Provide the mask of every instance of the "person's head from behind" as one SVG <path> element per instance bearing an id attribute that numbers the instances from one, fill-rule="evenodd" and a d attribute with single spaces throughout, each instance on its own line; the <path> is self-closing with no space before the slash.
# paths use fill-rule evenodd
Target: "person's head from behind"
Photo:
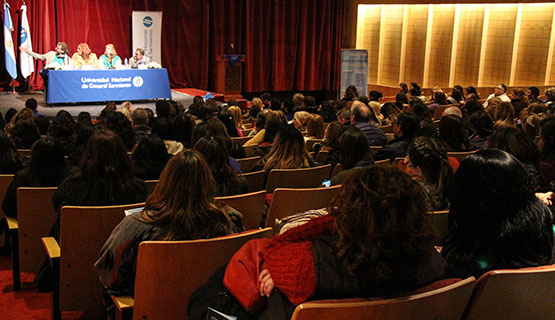
<path id="1" fill-rule="evenodd" d="M 415 137 L 416 133 L 420 128 L 420 120 L 414 113 L 410 112 L 400 113 L 397 118 L 397 122 L 394 128 L 394 132 L 397 137 L 402 137 L 406 139 L 412 139 Z"/>
<path id="2" fill-rule="evenodd" d="M 538 142 L 538 146 L 540 150 L 542 160 L 555 160 L 555 116 L 549 116 L 541 121 L 540 128 L 540 138 Z"/>
<path id="3" fill-rule="evenodd" d="M 48 134 L 54 136 L 58 138 L 68 137 L 74 135 L 75 126 L 75 122 L 70 114 L 66 110 L 62 110 L 57 113 L 50 126 Z"/>
<path id="4" fill-rule="evenodd" d="M 38 104 L 37 100 L 33 98 L 30 98 L 25 101 L 25 107 L 30 109 L 34 111 L 35 110 L 37 109 Z"/>
<path id="5" fill-rule="evenodd" d="M 538 169 L 539 169 L 539 149 L 532 139 L 522 130 L 518 128 L 508 127 L 496 129 L 494 134 L 490 138 L 488 147 L 502 150 L 508 152 L 518 159 L 521 163 L 531 165 Z"/>
<path id="6" fill-rule="evenodd" d="M 374 101 L 379 102 L 379 101 L 383 96 L 382 92 L 374 91 L 375 90 L 371 91 L 369 95 L 370 101 Z"/>
<path id="7" fill-rule="evenodd" d="M 115 112 L 107 119 L 106 124 L 107 127 L 114 132 L 117 133 L 124 143 L 128 151 L 130 151 L 134 148 L 137 143 L 135 133 L 133 129 L 130 121 L 124 114 L 119 112 Z"/>
<path id="8" fill-rule="evenodd" d="M 444 143 L 448 151 L 465 151 L 469 149 L 469 143 L 467 135 L 465 131 L 465 127 L 462 118 L 456 115 L 448 115 L 442 117 L 439 124 L 439 131 L 441 139 Z"/>
<path id="9" fill-rule="evenodd" d="M 168 101 L 164 100 L 158 100 L 155 104 L 155 108 L 157 117 L 162 118 L 168 118 L 170 115 L 170 109 L 171 107 Z"/>
<path id="10" fill-rule="evenodd" d="M 363 103 L 357 104 L 353 103 L 354 108 L 352 108 L 352 112 L 351 121 L 352 124 L 367 122 L 369 122 L 371 118 L 371 113 L 372 115 L 370 108 L 362 104 Z"/>
<path id="11" fill-rule="evenodd" d="M 214 200 L 216 193 L 216 186 L 209 167 L 199 152 L 191 150 L 186 150 L 172 157 L 168 162 L 161 175 L 158 183 L 152 193 L 147 199 L 142 218 L 147 221 L 169 226 L 168 234 L 163 239 L 168 240 L 188 240 L 206 238 L 223 235 L 219 233 L 223 226 L 229 226 L 229 220 L 226 214 L 215 205 Z"/>
<path id="12" fill-rule="evenodd" d="M 386 102 L 381 108 L 381 114 L 387 119 L 392 122 L 396 122 L 397 120 L 398 115 L 401 113 L 401 109 L 400 109 L 394 104 L 390 102 Z"/>
<path id="13" fill-rule="evenodd" d="M 499 104 L 499 105 L 496 109 L 494 116 L 494 119 L 497 121 L 512 122 L 515 116 L 515 114 L 514 107 L 508 102 L 503 102 Z"/>
<path id="14" fill-rule="evenodd" d="M 348 108 L 344 108 L 337 112 L 337 122 L 338 120 L 341 124 L 350 123 L 352 115 L 351 110 Z"/>
<path id="15" fill-rule="evenodd" d="M 344 171 L 355 167 L 357 163 L 368 158 L 371 159 L 370 148 L 368 140 L 363 132 L 359 129 L 355 127 L 352 127 L 344 131 L 339 139 L 340 159 L 341 167 Z"/>
<path id="16" fill-rule="evenodd" d="M 532 86 L 531 88 L 530 86 L 526 92 L 526 94 L 527 96 L 530 101 L 534 99 L 537 99 L 540 93 L 539 89 L 536 87 Z"/>
<path id="17" fill-rule="evenodd" d="M 17 112 L 17 109 L 13 108 L 10 108 L 6 111 L 5 116 L 5 121 L 6 123 L 10 123 L 12 118 L 14 117 Z"/>
<path id="18" fill-rule="evenodd" d="M 182 143 L 184 147 L 189 148 L 191 145 L 192 132 L 195 126 L 195 122 L 191 116 L 184 113 L 180 113 L 172 122 L 172 126 L 173 134 L 176 140 L 177 141 Z"/>
<path id="19" fill-rule="evenodd" d="M 84 150 L 80 168 L 82 173 L 86 178 L 94 180 L 107 179 L 110 181 L 119 181 L 123 177 L 128 177 L 132 176 L 132 165 L 128 156 L 126 147 L 120 137 L 114 132 L 107 129 L 101 128 L 94 131 L 89 140 Z"/>
<path id="20" fill-rule="evenodd" d="M 341 192 L 329 206 L 330 214 L 336 218 L 338 237 L 336 256 L 345 272 L 360 279 L 370 279 L 377 287 L 387 292 L 401 292 L 414 285 L 414 272 L 422 262 L 428 260 L 433 251 L 432 238 L 426 219 L 427 209 L 424 192 L 420 185 L 407 174 L 391 166 L 371 166 L 349 176 L 345 181 Z"/>
<path id="21" fill-rule="evenodd" d="M 467 96 L 473 94 L 477 97 L 478 97 L 478 94 L 476 88 L 473 86 L 468 86 L 466 89 Z"/>
<path id="22" fill-rule="evenodd" d="M 410 85 L 410 92 L 411 96 L 416 97 L 421 95 L 421 89 L 419 85 L 415 82 L 411 82 Z"/>
<path id="23" fill-rule="evenodd" d="M 266 161 L 264 166 L 264 170 L 268 171 L 272 169 L 292 169 L 305 167 L 309 167 L 309 163 L 308 160 L 309 156 L 306 150 L 303 136 L 300 131 L 291 125 L 283 125 L 279 130 L 276 135 L 270 151 L 265 157 Z"/>
<path id="24" fill-rule="evenodd" d="M 44 186 L 57 186 L 61 181 L 64 176 L 64 172 L 66 168 L 66 163 L 64 157 L 64 151 L 61 143 L 54 137 L 47 136 L 39 139 L 32 145 L 31 152 L 30 164 L 29 166 L 32 176 L 40 182 Z"/>
<path id="25" fill-rule="evenodd" d="M 92 120 L 91 116 L 89 112 L 83 111 L 78 114 L 77 121 L 77 127 L 80 128 L 84 126 L 92 126 Z"/>
<path id="26" fill-rule="evenodd" d="M 237 185 L 239 182 L 235 170 L 229 165 L 229 154 L 227 153 L 223 140 L 212 137 L 203 137 L 197 141 L 193 148 L 193 150 L 197 151 L 202 154 L 205 160 L 209 166 L 217 186 L 219 195 L 229 195 L 231 191 L 229 189 L 233 185 Z"/>
<path id="27" fill-rule="evenodd" d="M 269 103 L 270 105 L 272 99 L 272 95 L 268 92 L 265 92 L 261 94 L 260 98 L 262 101 L 264 105 L 269 106 Z"/>
<path id="28" fill-rule="evenodd" d="M 230 137 L 238 137 L 239 135 L 237 127 L 236 128 L 234 117 L 232 113 L 228 111 L 223 111 L 218 114 L 218 118 L 224 125 Z"/>
<path id="29" fill-rule="evenodd" d="M 434 99 L 437 104 L 442 105 L 447 105 L 447 97 L 445 93 L 440 91 L 437 91 L 434 96 Z"/>
<path id="30" fill-rule="evenodd" d="M 474 113 L 476 112 L 483 111 L 484 109 L 482 104 L 477 101 L 473 100 L 470 100 L 466 102 L 464 108 L 468 116 L 470 116 Z"/>
<path id="31" fill-rule="evenodd" d="M 159 136 L 152 134 L 141 139 L 132 154 L 132 159 L 135 166 L 138 170 L 145 170 L 145 174 L 152 174 L 155 176 L 148 178 L 154 179 L 158 179 L 158 178 L 169 158 L 168 152 L 163 140 Z"/>
<path id="32" fill-rule="evenodd" d="M 454 88 L 451 93 L 451 97 L 458 103 L 464 100 L 462 91 Z"/>
<path id="33" fill-rule="evenodd" d="M 294 113 L 295 105 L 294 101 L 291 99 L 287 99 L 283 101 L 283 112 L 290 115 Z"/>
<path id="34" fill-rule="evenodd" d="M 468 119 L 469 125 L 469 129 L 476 134 L 482 137 L 488 137 L 492 135 L 494 130 L 493 125 L 493 120 L 487 112 L 483 111 L 478 111 L 470 115 Z"/>
<path id="35" fill-rule="evenodd" d="M 335 149 L 339 147 L 339 140 L 341 135 L 344 131 L 344 126 L 338 121 L 333 121 L 326 127 L 323 144 L 331 148 L 331 149 Z"/>
<path id="36" fill-rule="evenodd" d="M 36 124 L 33 120 L 19 120 L 11 130 L 10 136 L 14 143 L 17 149 L 30 149 L 34 142 L 40 138 L 40 133 Z"/>
<path id="37" fill-rule="evenodd" d="M 16 149 L 12 141 L 4 131 L 0 129 L 0 171 L 8 173 L 16 173 L 12 171 L 18 170 L 19 165 L 22 163 L 22 157 L 18 154 Z"/>
<path id="38" fill-rule="evenodd" d="M 535 265 L 539 262 L 547 263 L 551 261 L 553 242 L 552 217 L 549 209 L 535 198 L 534 188 L 524 167 L 515 157 L 504 151 L 496 149 L 485 149 L 472 154 L 462 161 L 455 175 L 449 218 L 451 244 L 446 253 L 449 261 L 456 261 L 473 275 L 479 267 L 479 259 L 496 268 L 511 268 Z"/>
<path id="39" fill-rule="evenodd" d="M 144 108 L 135 108 L 137 109 L 133 110 L 131 120 L 132 118 L 132 124 L 134 127 L 143 126 L 147 126 L 149 123 L 149 118 L 148 114 Z"/>
<path id="40" fill-rule="evenodd" d="M 409 147 L 407 154 L 408 165 L 412 172 L 423 179 L 426 184 L 434 186 L 434 192 L 443 193 L 450 187 L 453 177 L 453 170 L 449 162 L 446 151 L 441 142 L 431 137 L 416 137 Z"/>
<path id="41" fill-rule="evenodd" d="M 233 118 L 235 123 L 235 125 L 237 128 L 241 128 L 242 122 L 242 113 L 241 109 L 237 106 L 231 106 L 227 108 L 227 111 L 231 112 L 233 114 Z"/>
<path id="42" fill-rule="evenodd" d="M 312 137 L 316 139 L 321 139 L 324 137 L 325 129 L 325 125 L 323 117 L 319 115 L 315 114 L 311 114 L 307 120 L 306 122 L 307 134 L 308 137 Z"/>
<path id="43" fill-rule="evenodd" d="M 310 115 L 311 114 L 305 111 L 296 111 L 293 118 L 293 123 L 296 128 L 300 130 L 304 130 L 306 125 L 306 122 Z"/>

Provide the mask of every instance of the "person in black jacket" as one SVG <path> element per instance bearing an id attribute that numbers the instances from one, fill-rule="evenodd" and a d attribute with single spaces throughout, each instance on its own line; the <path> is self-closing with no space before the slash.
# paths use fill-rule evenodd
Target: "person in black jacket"
<path id="1" fill-rule="evenodd" d="M 420 128 L 420 120 L 413 112 L 407 112 L 399 114 L 397 121 L 393 123 L 395 138 L 375 154 L 375 161 L 389 159 L 392 161 L 398 157 L 405 157 L 410 144 L 415 137 L 417 132 Z"/>

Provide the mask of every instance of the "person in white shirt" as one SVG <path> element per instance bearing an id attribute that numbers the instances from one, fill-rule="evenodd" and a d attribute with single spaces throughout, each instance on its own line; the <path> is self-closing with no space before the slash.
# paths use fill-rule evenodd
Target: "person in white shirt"
<path id="1" fill-rule="evenodd" d="M 507 88 L 504 84 L 500 84 L 494 89 L 494 93 L 490 95 L 489 95 L 484 104 L 484 108 L 486 108 L 490 99 L 496 97 L 500 99 L 504 102 L 511 102 L 511 100 L 506 93 Z"/>
<path id="2" fill-rule="evenodd" d="M 146 56 L 145 57 L 145 52 L 143 48 L 137 48 L 134 55 L 130 60 L 131 69 L 132 68 L 138 68 L 139 65 L 145 65 L 149 63 L 150 63 L 150 59 Z"/>

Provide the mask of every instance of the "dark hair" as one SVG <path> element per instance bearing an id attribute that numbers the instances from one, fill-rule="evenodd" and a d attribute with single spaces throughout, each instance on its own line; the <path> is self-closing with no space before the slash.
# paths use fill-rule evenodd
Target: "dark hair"
<path id="1" fill-rule="evenodd" d="M 164 140 L 175 140 L 171 126 L 171 120 L 168 119 L 170 118 L 164 118 L 157 117 L 153 122 L 151 126 L 152 130 L 152 134 L 156 134 L 157 135 Z"/>
<path id="2" fill-rule="evenodd" d="M 32 145 L 31 152 L 30 162 L 29 166 L 32 176 L 40 182 L 41 186 L 58 186 L 65 177 L 66 175 L 66 163 L 64 157 L 64 151 L 62 145 L 56 138 L 47 136 L 39 139 Z"/>
<path id="3" fill-rule="evenodd" d="M 395 118 L 401 113 L 401 109 L 400 109 L 394 104 L 390 102 L 387 102 L 381 107 L 380 112 L 384 117 L 391 120 L 391 116 L 395 116 Z"/>
<path id="4" fill-rule="evenodd" d="M 170 109 L 171 107 L 168 101 L 164 100 L 158 100 L 157 102 L 156 100 L 155 107 L 156 115 L 160 118 L 166 118 L 170 116 Z"/>
<path id="5" fill-rule="evenodd" d="M 47 117 L 38 117 L 34 119 L 35 123 L 36 124 L 40 134 L 43 135 L 47 135 L 50 125 L 50 119 Z"/>
<path id="6" fill-rule="evenodd" d="M 106 122 L 107 127 L 114 132 L 121 138 L 124 143 L 126 147 L 127 151 L 131 151 L 135 146 L 137 142 L 134 130 L 131 123 L 127 117 L 123 113 L 119 112 L 116 112 L 109 116 Z"/>
<path id="7" fill-rule="evenodd" d="M 23 163 L 23 159 L 18 153 L 13 143 L 5 133 L 3 130 L 0 130 L 0 174 L 15 174 L 21 167 Z"/>
<path id="8" fill-rule="evenodd" d="M 300 131 L 293 126 L 295 125 L 282 125 L 277 133 L 269 153 L 262 159 L 264 163 L 264 170 L 268 172 L 272 169 L 288 169 L 305 168 L 310 166 L 309 157 L 308 153 L 305 147 L 304 139 Z"/>
<path id="9" fill-rule="evenodd" d="M 202 154 L 211 171 L 217 186 L 219 196 L 227 196 L 237 194 L 241 183 L 235 170 L 230 166 L 229 161 L 230 156 L 229 155 L 222 140 L 215 137 L 202 137 L 194 145 L 193 150 L 195 150 Z"/>
<path id="10" fill-rule="evenodd" d="M 77 128 L 80 128 L 84 126 L 92 126 L 92 119 L 90 113 L 85 111 L 83 111 L 79 113 L 77 119 Z"/>
<path id="11" fill-rule="evenodd" d="M 538 88 L 533 86 L 531 87 L 529 87 L 528 90 L 530 90 L 531 94 L 534 98 L 537 98 L 539 96 L 540 92 Z"/>
<path id="12" fill-rule="evenodd" d="M 412 87 L 412 89 L 410 91 L 411 96 L 412 96 L 416 97 L 421 95 L 421 89 L 419 85 L 415 82 L 411 82 L 410 84 Z"/>
<path id="13" fill-rule="evenodd" d="M 158 136 L 154 134 L 142 138 L 133 152 L 132 157 L 136 176 L 144 180 L 155 180 L 159 179 L 161 173 L 169 159 L 169 156 L 163 140 Z"/>
<path id="14" fill-rule="evenodd" d="M 439 125 L 439 131 L 441 139 L 451 150 L 448 151 L 457 151 L 457 152 L 470 150 L 470 147 L 468 137 L 465 131 L 465 127 L 462 118 L 457 115 L 446 115 L 441 118 Z"/>
<path id="15" fill-rule="evenodd" d="M 400 83 L 399 86 L 401 90 L 401 92 L 405 94 L 405 95 L 409 93 L 408 85 L 405 83 Z"/>
<path id="16" fill-rule="evenodd" d="M 490 115 L 486 112 L 482 110 L 483 111 L 478 111 L 473 113 L 469 116 L 468 120 L 469 124 L 469 129 L 480 136 L 485 138 L 491 136 L 493 133 L 494 128 L 493 125 L 493 120 Z"/>
<path id="17" fill-rule="evenodd" d="M 506 85 L 502 84 L 498 85 L 501 86 L 503 88 L 503 92 L 506 92 L 507 90 L 507 89 Z"/>
<path id="18" fill-rule="evenodd" d="M 352 84 L 350 85 L 345 89 L 351 90 L 351 91 L 354 95 L 355 99 L 356 98 L 359 96 L 358 91 L 355 85 Z"/>
<path id="19" fill-rule="evenodd" d="M 460 103 L 460 101 L 464 100 L 463 97 L 462 91 L 458 89 L 454 88 L 451 93 L 451 97 L 457 102 L 455 103 Z"/>
<path id="20" fill-rule="evenodd" d="M 552 262 L 553 246 L 553 218 L 548 208 L 535 197 L 534 190 L 526 171 L 519 161 L 507 152 L 495 149 L 486 149 L 469 155 L 460 165 L 455 175 L 449 218 L 449 239 L 441 252 L 448 262 L 450 275 L 455 277 L 478 276 L 485 271 L 493 269 L 517 268 L 542 265 Z"/>
<path id="21" fill-rule="evenodd" d="M 484 109 L 483 105 L 477 101 L 473 100 L 470 100 L 466 102 L 464 108 L 468 116 L 470 116 L 474 113 L 476 112 L 483 111 Z"/>
<path id="22" fill-rule="evenodd" d="M 184 113 L 181 113 L 173 120 L 172 125 L 173 134 L 177 142 L 181 142 L 184 147 L 188 149 L 191 145 L 192 132 L 195 126 L 195 121 L 188 115 Z"/>
<path id="23" fill-rule="evenodd" d="M 331 123 L 331 122 L 336 120 L 337 119 L 335 107 L 333 102 L 335 102 L 332 100 L 327 100 L 322 102 L 321 107 L 319 113 L 322 117 L 323 118 L 325 123 Z"/>
<path id="24" fill-rule="evenodd" d="M 336 121 L 332 121 L 327 127 L 325 136 L 324 140 L 322 144 L 330 148 L 331 148 L 331 150 L 339 148 L 339 140 L 342 134 L 345 130 L 343 125 L 340 122 Z"/>
<path id="25" fill-rule="evenodd" d="M 25 107 L 26 107 L 32 110 L 36 110 L 38 105 L 38 104 L 37 100 L 33 98 L 30 98 L 25 101 Z"/>
<path id="26" fill-rule="evenodd" d="M 10 136 L 14 143 L 17 149 L 30 149 L 34 142 L 40 139 L 40 133 L 37 126 L 33 120 L 29 119 L 27 120 L 22 120 L 18 121 L 12 129 Z"/>
<path id="27" fill-rule="evenodd" d="M 370 152 L 370 146 L 365 134 L 358 128 L 354 127 L 350 127 L 342 133 L 339 139 L 340 161 L 342 170 L 347 170 L 355 167 L 358 162 L 367 159 L 372 159 L 372 156 Z"/>
<path id="28" fill-rule="evenodd" d="M 80 164 L 84 150 L 91 136 L 95 129 L 95 127 L 91 126 L 84 126 L 79 128 L 76 135 L 74 140 L 70 148 L 70 152 L 68 158 L 70 165 L 77 166 Z"/>
<path id="29" fill-rule="evenodd" d="M 430 258 L 433 251 L 432 236 L 426 220 L 427 207 L 424 201 L 424 192 L 420 185 L 407 174 L 391 166 L 371 166 L 347 177 L 341 192 L 332 202 L 329 207 L 330 215 L 335 216 L 339 239 L 336 244 L 335 254 L 344 272 L 362 280 L 370 280 L 374 289 L 386 294 L 405 291 L 415 286 L 416 280 L 415 275 L 417 268 Z"/>
<path id="30" fill-rule="evenodd" d="M 232 152 L 233 142 L 229 136 L 225 127 L 222 122 L 217 119 L 213 118 L 203 122 L 198 125 L 193 129 L 191 143 L 193 146 L 201 137 L 213 137 L 218 139 L 222 139 L 225 143 L 225 147 L 227 148 L 227 151 L 230 155 Z"/>
<path id="31" fill-rule="evenodd" d="M 409 102 L 408 98 L 406 94 L 402 92 L 400 92 L 396 94 L 395 101 L 395 105 L 398 107 L 403 104 L 408 104 Z"/>
<path id="32" fill-rule="evenodd" d="M 263 142 L 268 142 L 273 143 L 274 140 L 279 130 L 285 126 L 287 126 L 287 122 L 280 116 L 276 113 L 271 113 L 266 116 L 265 133 L 263 138 Z"/>
<path id="33" fill-rule="evenodd" d="M 80 169 L 84 180 L 88 182 L 88 198 L 93 203 L 100 204 L 106 202 L 101 199 L 131 199 L 136 197 L 135 193 L 137 189 L 133 174 L 134 172 L 130 158 L 123 142 L 115 132 L 101 128 L 94 131 L 85 148 L 81 162 Z"/>
<path id="34" fill-rule="evenodd" d="M 270 107 L 271 110 L 281 110 L 281 102 L 280 100 L 276 98 L 272 98 L 271 100 Z"/>
<path id="35" fill-rule="evenodd" d="M 239 137 L 239 135 L 237 127 L 235 126 L 235 122 L 234 117 L 232 113 L 228 111 L 223 111 L 218 114 L 218 118 L 223 124 L 225 126 L 229 136 L 232 137 Z"/>
<path id="36" fill-rule="evenodd" d="M 398 115 L 397 121 L 402 131 L 402 136 L 406 139 L 411 139 L 415 137 L 416 133 L 420 128 L 420 120 L 414 113 L 410 112 L 405 112 Z"/>
<path id="37" fill-rule="evenodd" d="M 445 93 L 440 91 L 436 91 L 438 92 L 435 92 L 435 97 L 434 95 L 435 102 L 439 104 L 440 105 L 447 105 L 447 98 Z"/>
<path id="38" fill-rule="evenodd" d="M 287 99 L 283 101 L 283 111 L 287 114 L 293 114 L 294 112 L 295 104 L 293 100 L 291 99 Z"/>
<path id="39" fill-rule="evenodd" d="M 271 101 L 272 97 L 271 93 L 265 92 L 261 94 L 260 97 L 262 101 Z"/>
<path id="40" fill-rule="evenodd" d="M 477 100 L 479 99 L 479 96 L 476 89 L 472 86 L 468 86 L 466 89 L 466 91 L 468 95 L 473 94 L 475 95 Z"/>
<path id="41" fill-rule="evenodd" d="M 440 210 L 444 209 L 449 205 L 446 203 L 435 203 L 435 200 L 441 198 L 445 199 L 449 197 L 449 192 L 454 175 L 453 170 L 449 162 L 445 149 L 440 141 L 430 137 L 416 137 L 409 147 L 407 153 L 411 164 L 420 168 L 424 177 L 426 186 L 427 185 L 432 187 L 426 190 L 431 193 L 432 205 L 431 210 Z"/>
<path id="42" fill-rule="evenodd" d="M 168 232 L 163 239 L 168 240 L 181 240 L 204 239 L 228 234 L 232 232 L 230 219 L 224 211 L 216 206 L 214 199 L 216 189 L 212 175 L 207 164 L 198 152 L 190 150 L 185 150 L 172 157 L 161 174 L 160 179 L 151 195 L 147 198 L 145 206 L 140 219 L 147 222 L 167 226 Z"/>
<path id="43" fill-rule="evenodd" d="M 543 160 L 555 160 L 555 116 L 549 116 L 541 121 L 540 128 L 540 137 L 543 141 L 543 145 L 540 151 L 540 158 Z"/>
<path id="44" fill-rule="evenodd" d="M 56 115 L 51 124 L 49 128 L 48 134 L 53 136 L 59 139 L 66 139 L 73 136 L 75 129 L 76 124 L 72 117 L 68 112 L 64 110 L 60 110 Z"/>
<path id="45" fill-rule="evenodd" d="M 5 122 L 9 124 L 12 118 L 17 112 L 18 111 L 14 108 L 10 108 L 6 111 L 5 116 Z"/>
<path id="46" fill-rule="evenodd" d="M 531 165 L 538 170 L 539 168 L 539 148 L 529 135 L 520 129 L 512 127 L 504 127 L 496 130 L 489 140 L 489 148 L 496 148 L 507 152 L 511 154 L 521 162 L 521 163 Z"/>
<path id="47" fill-rule="evenodd" d="M 380 92 L 372 90 L 369 94 L 370 101 L 379 101 L 383 96 L 384 95 Z"/>

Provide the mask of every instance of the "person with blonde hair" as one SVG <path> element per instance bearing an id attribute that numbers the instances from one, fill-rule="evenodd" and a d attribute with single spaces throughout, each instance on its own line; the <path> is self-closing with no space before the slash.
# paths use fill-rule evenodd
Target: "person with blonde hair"
<path id="1" fill-rule="evenodd" d="M 122 63 L 121 59 L 117 54 L 116 47 L 112 44 L 107 44 L 105 48 L 105 50 L 104 54 L 100 56 L 100 63 L 103 68 L 110 69 L 115 69 L 117 65 L 121 65 Z"/>
<path id="2" fill-rule="evenodd" d="M 241 109 L 237 106 L 230 106 L 227 110 L 233 114 L 234 120 L 235 125 L 238 130 L 239 131 L 245 129 L 242 122 L 242 114 Z"/>
<path id="3" fill-rule="evenodd" d="M 116 112 L 118 112 L 123 113 L 131 122 L 132 120 L 132 114 L 134 110 L 133 104 L 129 101 L 126 101 L 116 108 Z"/>
<path id="4" fill-rule="evenodd" d="M 323 139 L 325 130 L 325 123 L 323 117 L 319 115 L 315 114 L 310 114 L 306 121 L 306 125 L 307 131 L 306 135 L 305 140 L 312 139 Z"/>
<path id="5" fill-rule="evenodd" d="M 515 123 L 514 120 L 515 116 L 515 112 L 513 107 L 510 103 L 506 102 L 501 102 L 495 111 L 494 118 L 495 122 L 494 124 L 494 128 L 507 127 L 515 127 Z"/>
<path id="6" fill-rule="evenodd" d="M 89 66 L 93 68 L 99 68 L 99 62 L 96 54 L 92 52 L 87 43 L 80 43 L 78 46 L 77 50 L 72 57 L 74 69 L 80 69 L 85 66 Z"/>
<path id="7" fill-rule="evenodd" d="M 306 122 L 310 115 L 311 114 L 305 111 L 296 111 L 294 115 L 292 123 L 293 123 L 296 128 L 302 132 L 306 132 Z"/>

